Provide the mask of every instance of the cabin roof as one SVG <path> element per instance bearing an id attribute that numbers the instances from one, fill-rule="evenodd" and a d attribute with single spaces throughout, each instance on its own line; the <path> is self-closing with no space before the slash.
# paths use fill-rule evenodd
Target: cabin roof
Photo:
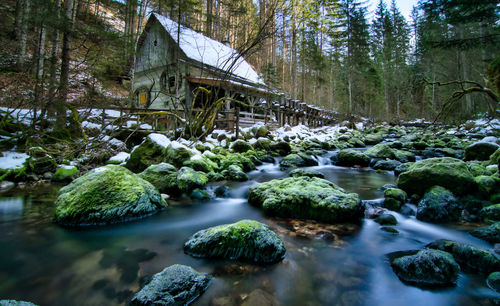
<path id="1" fill-rule="evenodd" d="M 193 30 L 181 25 L 179 38 L 180 42 L 177 41 L 178 37 L 178 31 L 179 27 L 178 23 L 160 14 L 154 13 L 153 15 L 160 23 L 178 45 L 185 55 L 190 59 L 201 63 L 224 71 L 255 84 L 266 86 L 263 80 L 246 60 L 234 49 L 222 43 L 201 34 Z"/>

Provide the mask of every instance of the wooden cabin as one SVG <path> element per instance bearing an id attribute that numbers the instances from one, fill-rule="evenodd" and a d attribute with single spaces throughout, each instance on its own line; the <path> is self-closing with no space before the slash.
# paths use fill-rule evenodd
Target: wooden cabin
<path id="1" fill-rule="evenodd" d="M 135 98 L 133 107 L 137 108 L 165 110 L 193 110 L 201 105 L 200 99 L 209 99 L 214 101 L 222 97 L 226 97 L 243 102 L 247 107 L 242 106 L 241 112 L 255 112 L 258 105 L 266 105 L 270 103 L 275 94 L 267 87 L 263 80 L 247 61 L 235 50 L 225 44 L 205 36 L 193 30 L 178 24 L 164 16 L 154 13 L 150 17 L 140 38 L 137 47 L 132 86 L 132 92 Z M 211 97 L 194 94 L 199 86 L 211 90 Z M 225 106 L 225 112 L 235 108 L 235 103 L 228 100 Z"/>

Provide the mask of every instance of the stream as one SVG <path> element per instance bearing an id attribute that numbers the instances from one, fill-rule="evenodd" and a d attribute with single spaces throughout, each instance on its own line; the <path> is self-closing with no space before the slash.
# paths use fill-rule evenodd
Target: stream
<path id="1" fill-rule="evenodd" d="M 271 218 L 246 202 L 250 185 L 288 176 L 276 164 L 263 164 L 249 174 L 250 180 L 242 183 L 230 182 L 229 198 L 218 198 L 203 202 L 184 198 L 169 200 L 169 207 L 158 214 L 132 223 L 80 229 L 64 228 L 52 223 L 54 204 L 60 185 L 43 185 L 31 188 L 15 189 L 0 195 L 0 299 L 13 299 L 30 301 L 40 305 L 125 305 L 152 275 L 173 264 L 184 264 L 215 276 L 209 288 L 193 305 L 205 305 L 232 301 L 238 304 L 252 293 L 267 292 L 267 296 L 284 305 L 403 305 L 410 302 L 419 305 L 496 305 L 500 295 L 487 287 L 484 276 L 461 273 L 456 287 L 433 290 L 404 285 L 393 272 L 385 255 L 390 252 L 417 249 L 434 240 L 444 238 L 472 244 L 479 247 L 491 250 L 492 246 L 468 234 L 467 229 L 459 226 L 430 224 L 393 212 L 399 223 L 394 227 L 401 233 L 393 234 L 380 230 L 381 226 L 370 219 L 363 219 L 362 225 L 323 225 L 312 222 Z M 269 225 L 283 240 L 287 249 L 285 260 L 275 265 L 263 266 L 219 260 L 195 259 L 183 253 L 183 243 L 196 231 L 212 226 L 235 222 L 243 219 L 253 219 Z M 328 156 L 319 158 L 320 166 L 307 168 L 322 172 L 326 179 L 351 192 L 358 193 L 363 200 L 381 199 L 384 193 L 377 188 L 396 182 L 393 173 L 380 173 L 373 170 L 344 168 L 331 165 Z M 208 187 L 214 190 L 218 184 Z"/>

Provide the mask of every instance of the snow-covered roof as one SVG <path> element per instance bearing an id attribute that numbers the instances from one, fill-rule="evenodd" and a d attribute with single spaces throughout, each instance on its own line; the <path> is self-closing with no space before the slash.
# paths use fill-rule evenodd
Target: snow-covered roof
<path id="1" fill-rule="evenodd" d="M 242 78 L 259 85 L 265 85 L 264 81 L 244 58 L 234 49 L 222 43 L 201 34 L 184 26 L 180 25 L 180 42 L 177 41 L 179 27 L 177 23 L 162 15 L 154 13 L 155 17 L 170 35 L 179 45 L 180 49 L 184 52 L 187 57 L 203 64 L 217 68 L 224 71 L 229 72 L 238 77 Z"/>

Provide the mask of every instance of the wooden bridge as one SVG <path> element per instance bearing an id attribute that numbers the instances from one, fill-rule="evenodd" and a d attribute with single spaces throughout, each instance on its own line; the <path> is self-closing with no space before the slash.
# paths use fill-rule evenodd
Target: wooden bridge
<path id="1" fill-rule="evenodd" d="M 215 121 L 216 128 L 234 131 L 237 135 L 240 129 L 249 127 L 259 123 L 263 123 L 269 126 L 277 127 L 281 127 L 287 124 L 291 126 L 295 126 L 301 124 L 314 128 L 333 124 L 339 121 L 339 114 L 335 112 L 322 109 L 298 100 L 284 99 L 267 102 L 262 105 L 255 105 L 243 108 L 241 107 L 236 107 L 229 110 L 220 110 Z M 137 126 L 146 123 L 150 125 L 152 130 L 157 131 L 174 129 L 180 126 L 180 122 L 171 115 L 174 114 L 181 118 L 185 118 L 184 110 L 168 110 L 169 115 L 165 109 L 143 109 L 123 107 L 119 108 L 104 108 L 101 117 L 103 123 L 109 120 L 113 120 L 123 127 L 127 123 L 123 120 L 118 120 L 132 114 L 137 123 Z M 107 114 L 104 110 L 114 110 L 119 116 Z M 201 109 L 193 109 L 192 112 L 201 112 Z"/>

